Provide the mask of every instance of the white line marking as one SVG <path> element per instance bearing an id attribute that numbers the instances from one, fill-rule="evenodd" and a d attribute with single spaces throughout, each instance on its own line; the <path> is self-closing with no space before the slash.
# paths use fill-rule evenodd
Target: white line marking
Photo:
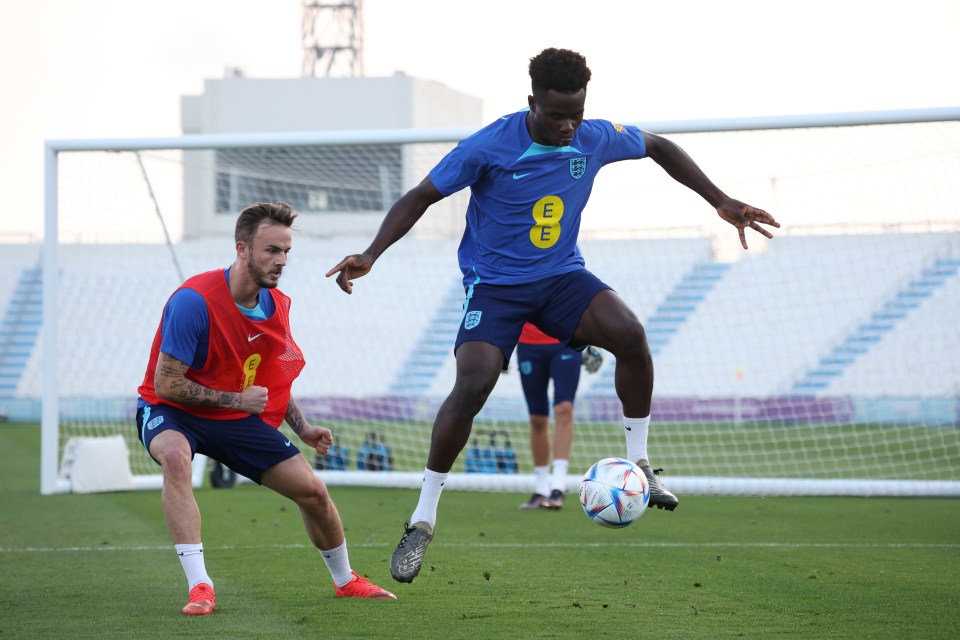
<path id="1" fill-rule="evenodd" d="M 440 546 L 451 548 L 491 549 L 512 548 L 532 549 L 537 548 L 689 548 L 740 548 L 744 549 L 761 548 L 824 548 L 847 549 L 897 549 L 901 548 L 940 549 L 960 549 L 960 543 L 841 543 L 767 542 L 742 543 L 734 542 L 688 543 L 658 542 L 568 543 L 445 543 L 440 542 Z M 158 546 L 116 546 L 106 545 L 100 546 L 0 548 L 0 553 L 61 553 L 170 551 L 173 544 Z M 294 543 L 292 544 L 232 545 L 205 546 L 205 551 L 230 550 L 298 549 L 308 549 L 313 547 L 308 544 Z M 358 543 L 350 546 L 364 548 L 392 548 L 394 544 L 380 543 Z"/>

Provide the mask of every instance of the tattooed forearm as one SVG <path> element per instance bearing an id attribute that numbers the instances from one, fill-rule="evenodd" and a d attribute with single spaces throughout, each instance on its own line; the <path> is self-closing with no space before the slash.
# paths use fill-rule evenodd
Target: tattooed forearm
<path id="1" fill-rule="evenodd" d="M 309 426 L 309 424 L 303 415 L 295 401 L 291 398 L 288 403 L 284 419 L 290 427 L 297 435 L 301 435 L 305 427 Z"/>
<path id="2" fill-rule="evenodd" d="M 239 393 L 225 392 L 211 389 L 189 380 L 185 379 L 180 382 L 171 383 L 169 389 L 172 393 L 171 399 L 180 404 L 211 407 L 239 408 L 241 397 Z"/>
<path id="3" fill-rule="evenodd" d="M 186 364 L 166 354 L 161 353 L 156 373 L 156 386 L 158 395 L 168 400 L 185 405 L 224 408 L 239 408 L 241 400 L 241 393 L 219 391 L 208 388 L 186 378 L 185 373 L 188 367 Z"/>

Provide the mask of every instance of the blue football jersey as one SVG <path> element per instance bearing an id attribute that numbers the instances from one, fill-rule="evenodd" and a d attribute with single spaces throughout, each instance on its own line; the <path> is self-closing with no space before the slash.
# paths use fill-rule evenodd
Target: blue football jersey
<path id="1" fill-rule="evenodd" d="M 584 120 L 568 147 L 544 146 L 533 141 L 526 128 L 527 109 L 503 117 L 462 141 L 433 168 L 428 176 L 440 193 L 446 197 L 468 186 L 471 190 L 465 230 L 457 253 L 466 284 L 523 284 L 585 268 L 577 247 L 581 214 L 588 200 L 596 175 L 603 165 L 621 160 L 644 158 L 646 150 L 642 132 L 637 127 L 620 125 L 604 120 Z"/>

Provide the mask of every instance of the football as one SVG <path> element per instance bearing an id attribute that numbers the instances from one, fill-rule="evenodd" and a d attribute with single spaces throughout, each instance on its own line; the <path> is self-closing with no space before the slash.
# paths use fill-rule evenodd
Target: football
<path id="1" fill-rule="evenodd" d="M 586 515 L 594 522 L 604 527 L 621 528 L 628 526 L 641 517 L 647 508 L 650 497 L 649 484 L 641 469 L 629 460 L 621 458 L 605 458 L 592 465 L 581 479 L 579 494 L 581 504 Z"/>

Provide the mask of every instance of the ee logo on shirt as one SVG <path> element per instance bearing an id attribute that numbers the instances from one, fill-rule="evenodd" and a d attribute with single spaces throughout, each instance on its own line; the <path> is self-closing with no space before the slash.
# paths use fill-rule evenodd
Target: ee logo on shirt
<path id="1" fill-rule="evenodd" d="M 559 240 L 561 233 L 560 221 L 564 212 L 563 202 L 558 196 L 550 195 L 542 198 L 535 203 L 532 213 L 535 224 L 530 231 L 530 238 L 532 243 L 539 248 L 544 249 L 551 247 Z"/>
<path id="2" fill-rule="evenodd" d="M 260 354 L 252 354 L 246 361 L 243 366 L 244 376 L 245 377 L 242 389 L 246 389 L 252 385 L 255 380 L 258 367 L 262 360 Z"/>

